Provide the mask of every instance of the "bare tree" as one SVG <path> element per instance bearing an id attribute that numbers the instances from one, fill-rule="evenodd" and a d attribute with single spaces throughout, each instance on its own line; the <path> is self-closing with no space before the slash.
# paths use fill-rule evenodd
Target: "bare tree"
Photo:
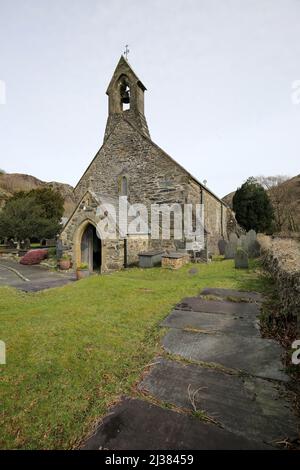
<path id="1" fill-rule="evenodd" d="M 256 177 L 256 181 L 262 185 L 268 192 L 274 209 L 276 224 L 276 232 L 282 232 L 283 230 L 296 231 L 298 228 L 295 221 L 295 212 L 297 209 L 297 202 L 293 194 L 293 189 L 289 182 L 290 177 L 285 175 L 265 176 L 261 175 Z"/>
<path id="2" fill-rule="evenodd" d="M 289 180 L 291 176 L 283 175 L 268 176 L 261 175 L 254 178 L 260 184 L 267 190 L 269 190 L 274 187 L 276 187 Z"/>

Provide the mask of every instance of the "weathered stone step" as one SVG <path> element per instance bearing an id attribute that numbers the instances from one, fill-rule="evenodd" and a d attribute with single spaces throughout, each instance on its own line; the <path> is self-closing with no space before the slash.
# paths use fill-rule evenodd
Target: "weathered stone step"
<path id="1" fill-rule="evenodd" d="M 163 346 L 169 353 L 181 356 L 187 359 L 219 364 L 227 368 L 240 370 L 255 376 L 288 382 L 289 378 L 282 370 L 282 366 L 280 358 L 283 352 L 282 347 L 274 340 L 243 336 L 232 335 L 207 334 L 191 332 L 179 329 L 170 329 L 163 339 Z"/>
<path id="2" fill-rule="evenodd" d="M 111 409 L 110 413 L 106 416 L 94 435 L 88 439 L 83 449 L 88 450 L 100 450 L 104 449 L 113 450 L 179 450 L 190 449 L 204 450 L 227 449 L 266 449 L 271 447 L 247 439 L 242 436 L 238 436 L 213 424 L 206 423 L 195 417 L 165 409 L 142 400 L 125 398 L 118 405 Z"/>
<path id="3" fill-rule="evenodd" d="M 199 297 L 187 297 L 175 306 L 175 309 L 181 310 L 198 312 L 215 313 L 230 313 L 241 317 L 251 315 L 259 315 L 259 307 L 254 303 L 237 302 L 221 301 L 223 300 L 217 301 L 206 300 Z"/>
<path id="4" fill-rule="evenodd" d="M 210 333 L 217 332 L 221 332 L 225 334 L 236 334 L 244 336 L 260 337 L 259 323 L 255 315 L 250 315 L 241 319 L 240 317 L 232 314 L 224 314 L 217 315 L 213 313 L 198 312 L 177 310 L 173 310 L 161 324 L 164 327 L 186 329 L 195 329 L 204 330 Z"/>
<path id="5" fill-rule="evenodd" d="M 248 301 L 261 302 L 263 301 L 263 297 L 262 294 L 256 292 L 240 291 L 231 289 L 219 288 L 206 288 L 201 291 L 200 295 L 212 295 L 221 297 L 225 299 L 228 297 L 231 297 L 240 300 Z"/>
<path id="6" fill-rule="evenodd" d="M 189 410 L 197 409 L 203 411 L 209 416 L 213 418 L 228 430 L 234 433 L 256 441 L 260 441 L 269 443 L 295 437 L 300 421 L 294 416 L 291 403 L 292 395 L 286 391 L 284 385 L 252 377 L 241 377 L 227 374 L 216 369 L 202 367 L 195 364 L 187 364 L 159 358 L 157 363 L 152 367 L 149 374 L 145 377 L 139 386 L 140 390 L 145 391 L 160 401 L 167 402 L 181 408 Z"/>

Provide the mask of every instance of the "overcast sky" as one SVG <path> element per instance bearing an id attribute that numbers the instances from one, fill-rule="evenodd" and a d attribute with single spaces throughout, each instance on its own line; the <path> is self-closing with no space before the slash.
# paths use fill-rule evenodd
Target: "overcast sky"
<path id="1" fill-rule="evenodd" d="M 0 105 L 0 167 L 9 172 L 27 173 L 47 181 L 55 180 L 75 185 L 102 143 L 107 115 L 106 88 L 126 43 L 130 47 L 129 62 L 147 88 L 145 96 L 145 112 L 152 139 L 199 180 L 207 180 L 209 188 L 220 196 L 234 190 L 250 175 L 299 174 L 300 122 L 300 104 L 292 101 L 292 86 L 300 77 L 300 0 L 0 0 L 0 104 L 3 97 L 3 81 L 6 89 L 6 103 Z"/>

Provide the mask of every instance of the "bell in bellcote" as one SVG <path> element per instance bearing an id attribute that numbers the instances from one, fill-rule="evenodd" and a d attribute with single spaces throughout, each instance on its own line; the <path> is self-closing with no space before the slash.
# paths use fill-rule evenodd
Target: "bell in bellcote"
<path id="1" fill-rule="evenodd" d="M 121 102 L 125 104 L 129 104 L 130 102 L 130 91 L 128 86 L 124 83 L 122 83 L 120 89 L 121 98 Z"/>
<path id="2" fill-rule="evenodd" d="M 122 103 L 127 104 L 131 103 L 130 102 L 130 97 L 129 90 L 125 90 L 122 94 Z"/>

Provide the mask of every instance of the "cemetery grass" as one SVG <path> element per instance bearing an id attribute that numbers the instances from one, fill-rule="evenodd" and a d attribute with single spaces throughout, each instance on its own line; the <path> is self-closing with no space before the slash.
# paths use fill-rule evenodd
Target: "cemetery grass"
<path id="1" fill-rule="evenodd" d="M 159 324 L 177 302 L 187 296 L 197 295 L 203 287 L 223 287 L 263 292 L 268 290 L 270 281 L 261 274 L 258 263 L 251 260 L 249 270 L 235 270 L 232 260 L 219 260 L 207 265 L 188 265 L 177 271 L 172 271 L 156 268 L 145 270 L 134 268 L 109 275 L 96 276 L 59 288 L 32 294 L 26 294 L 11 288 L 0 287 L 0 339 L 6 342 L 6 365 L 0 365 L 0 410 L 1 420 L 0 449 L 68 449 L 77 447 L 109 407 L 123 395 L 134 393 L 134 388 L 143 370 L 160 350 L 160 338 L 162 334 Z M 197 274 L 189 273 L 190 268 L 198 268 Z"/>

